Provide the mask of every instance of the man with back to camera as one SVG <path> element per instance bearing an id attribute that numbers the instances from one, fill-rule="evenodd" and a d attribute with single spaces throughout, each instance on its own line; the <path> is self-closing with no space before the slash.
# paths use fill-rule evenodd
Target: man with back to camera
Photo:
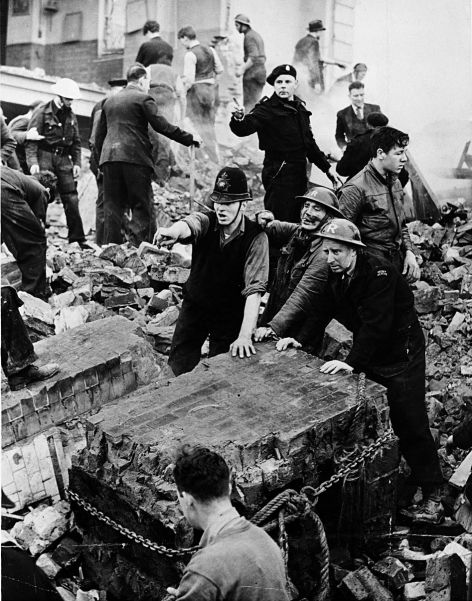
<path id="1" fill-rule="evenodd" d="M 284 563 L 279 547 L 264 530 L 252 524 L 238 513 L 231 503 L 232 484 L 228 465 L 220 455 L 206 448 L 197 447 L 193 449 L 186 445 L 181 449 L 175 462 L 174 475 L 179 503 L 184 516 L 191 526 L 204 532 L 199 544 L 200 548 L 192 557 L 177 588 L 168 587 L 167 591 L 179 601 L 288 601 Z"/>
<path id="2" fill-rule="evenodd" d="M 295 51 L 293 61 L 294 65 L 298 66 L 302 65 L 307 70 L 308 76 L 308 85 L 318 93 L 324 92 L 324 83 L 323 64 L 320 54 L 320 46 L 319 42 L 321 32 L 326 30 L 321 20 L 314 20 L 309 22 L 307 35 L 300 39 L 295 46 Z"/>
<path id="3" fill-rule="evenodd" d="M 341 182 L 334 169 L 316 143 L 310 125 L 310 112 L 305 108 L 305 104 L 295 94 L 298 83 L 296 70 L 292 65 L 284 64 L 275 68 L 266 81 L 275 88 L 272 97 L 264 97 L 247 115 L 242 107 L 236 107 L 233 111 L 229 127 L 237 136 L 242 137 L 257 133 L 259 140 L 259 148 L 265 152 L 262 180 L 265 189 L 264 206 L 273 213 L 276 219 L 293 223 L 298 223 L 303 202 L 300 198 L 306 190 L 308 182 L 307 171 L 307 159 L 325 173 L 335 185 Z"/>
<path id="4" fill-rule="evenodd" d="M 237 75 L 243 74 L 243 101 L 246 113 L 250 111 L 260 99 L 266 78 L 266 72 L 265 65 L 266 59 L 263 39 L 259 33 L 252 29 L 249 18 L 243 14 L 238 14 L 235 18 L 235 26 L 238 32 L 244 35 L 244 62 L 241 68 Z"/>
<path id="5" fill-rule="evenodd" d="M 156 229 L 151 181 L 154 167 L 151 152 L 151 144 L 148 133 L 149 124 L 156 131 L 186 146 L 199 145 L 200 139 L 168 122 L 159 112 L 155 100 L 148 94 L 149 84 L 147 70 L 140 64 L 136 63 L 130 66 L 127 73 L 127 86 L 115 95 L 107 99 L 103 105 L 95 140 L 97 151 L 100 155 L 100 167 L 103 173 L 104 205 L 104 243 L 115 243 L 119 244 L 123 242 L 121 228 L 124 211 L 130 207 L 133 215 L 129 225 L 131 243 L 137 246 L 143 241 L 151 242 Z"/>
<path id="6" fill-rule="evenodd" d="M 403 274 L 410 284 L 420 278 L 420 270 L 406 224 L 406 217 L 403 204 L 404 192 L 398 176 L 407 162 L 406 150 L 409 143 L 408 135 L 392 127 L 385 126 L 375 129 L 371 135 L 371 159 L 367 165 L 341 188 L 339 199 L 340 209 L 345 216 L 358 226 L 364 243 L 368 252 L 391 261 L 399 272 Z"/>
<path id="7" fill-rule="evenodd" d="M 355 81 L 348 86 L 349 96 L 352 104 L 337 113 L 337 117 L 335 137 L 339 147 L 342 151 L 346 146 L 355 136 L 367 132 L 366 117 L 373 112 L 382 112 L 379 105 L 373 104 L 365 103 L 365 89 L 364 84 L 360 81 Z"/>
<path id="8" fill-rule="evenodd" d="M 230 351 L 233 357 L 250 357 L 255 351 L 252 341 L 252 335 L 257 323 L 261 298 L 266 290 L 268 275 L 268 243 L 266 235 L 259 226 L 244 215 L 246 203 L 252 199 L 244 172 L 237 167 L 225 167 L 217 175 L 214 190 L 209 199 L 215 208 L 207 213 L 196 212 L 167 228 L 159 228 L 154 243 L 172 244 L 178 241 L 191 241 L 193 246 L 191 272 L 184 288 L 184 299 L 174 333 L 168 363 L 176 376 L 192 370 L 200 361 L 202 344 L 209 337 L 209 357 Z"/>
<path id="9" fill-rule="evenodd" d="M 142 32 L 147 39 L 140 47 L 137 54 L 135 62 L 142 64 L 147 67 L 153 64 L 164 64 L 171 65 L 173 60 L 173 49 L 171 45 L 161 38 L 160 33 L 160 24 L 154 20 L 147 20 L 143 27 Z"/>

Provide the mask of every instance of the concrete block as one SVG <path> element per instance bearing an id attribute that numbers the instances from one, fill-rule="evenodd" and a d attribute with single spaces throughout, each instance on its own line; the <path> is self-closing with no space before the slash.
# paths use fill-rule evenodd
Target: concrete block
<path id="1" fill-rule="evenodd" d="M 415 307 L 418 313 L 421 314 L 429 313 L 437 311 L 439 307 L 440 295 L 440 289 L 436 286 L 430 286 L 424 282 L 424 287 L 418 290 L 414 290 L 415 303 Z"/>
<path id="2" fill-rule="evenodd" d="M 456 601 L 460 599 L 466 599 L 467 595 L 466 584 L 466 570 L 462 560 L 457 554 L 447 555 L 438 553 L 428 560 L 426 565 L 425 580 L 425 589 L 427 601 Z"/>
<path id="3" fill-rule="evenodd" d="M 362 567 L 357 569 L 354 573 L 356 577 L 362 584 L 369 594 L 369 597 L 378 601 L 392 601 L 394 600 L 393 596 L 379 581 L 367 567 Z"/>
<path id="4" fill-rule="evenodd" d="M 54 561 L 50 553 L 43 553 L 37 558 L 36 564 L 39 568 L 43 570 L 46 575 L 51 579 L 54 579 L 61 569 L 61 566 Z"/>
<path id="5" fill-rule="evenodd" d="M 354 601 L 369 601 L 370 595 L 368 591 L 356 576 L 354 572 L 351 572 L 343 578 L 339 586 L 339 588 L 342 593 L 344 598 Z"/>
<path id="6" fill-rule="evenodd" d="M 409 577 L 408 569 L 403 565 L 401 561 L 393 557 L 386 557 L 379 561 L 372 567 L 372 571 L 385 585 L 390 590 L 400 590 L 408 581 L 408 575 Z"/>
<path id="7" fill-rule="evenodd" d="M 404 601 L 423 601 L 426 597 L 424 582 L 420 581 L 416 582 L 412 582 L 406 583 L 403 591 L 403 595 Z"/>

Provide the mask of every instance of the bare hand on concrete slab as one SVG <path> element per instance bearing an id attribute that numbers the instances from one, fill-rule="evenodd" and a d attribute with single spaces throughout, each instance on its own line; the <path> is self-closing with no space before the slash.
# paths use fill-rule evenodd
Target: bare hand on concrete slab
<path id="1" fill-rule="evenodd" d="M 257 352 L 256 351 L 250 337 L 242 336 L 240 335 L 230 346 L 231 355 L 234 357 L 239 356 L 240 358 L 249 357 Z"/>
<path id="2" fill-rule="evenodd" d="M 277 338 L 277 336 L 271 327 L 263 327 L 265 326 L 256 328 L 254 335 L 254 339 L 256 342 L 260 342 L 269 338 L 273 337 Z"/>
<path id="3" fill-rule="evenodd" d="M 153 244 L 157 246 L 171 246 L 179 240 L 185 239 L 191 237 L 191 230 L 187 223 L 183 221 L 179 221 L 168 227 L 159 227 L 153 239 Z"/>
<path id="4" fill-rule="evenodd" d="M 302 344 L 300 343 L 295 339 L 290 337 L 286 337 L 281 339 L 277 341 L 276 346 L 276 350 L 279 351 L 284 351 L 291 347 L 296 348 L 296 349 L 301 348 Z"/>
<path id="5" fill-rule="evenodd" d="M 327 362 L 320 367 L 320 372 L 328 374 L 335 374 L 341 371 L 346 371 L 351 372 L 353 371 L 353 367 L 342 361 L 338 360 L 332 360 Z"/>

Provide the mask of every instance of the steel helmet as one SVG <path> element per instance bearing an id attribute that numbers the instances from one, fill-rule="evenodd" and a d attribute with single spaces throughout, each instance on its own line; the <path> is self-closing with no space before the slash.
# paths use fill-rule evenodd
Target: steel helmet
<path id="1" fill-rule="evenodd" d="M 343 213 L 338 208 L 338 203 L 337 198 L 333 191 L 327 188 L 319 186 L 315 186 L 303 195 L 295 197 L 300 200 L 306 200 L 317 203 L 327 209 L 330 214 L 335 217 L 344 218 Z"/>
<path id="2" fill-rule="evenodd" d="M 235 22 L 243 24 L 250 26 L 250 18 L 243 14 L 239 14 L 234 18 Z"/>
<path id="3" fill-rule="evenodd" d="M 81 97 L 81 93 L 78 84 L 74 80 L 67 78 L 62 78 L 53 85 L 51 89 L 56 95 L 66 98 L 73 99 L 77 99 Z"/>
<path id="4" fill-rule="evenodd" d="M 359 230 L 354 224 L 346 219 L 335 218 L 323 227 L 320 233 L 315 234 L 316 236 L 341 242 L 351 246 L 366 247 L 361 241 Z"/>

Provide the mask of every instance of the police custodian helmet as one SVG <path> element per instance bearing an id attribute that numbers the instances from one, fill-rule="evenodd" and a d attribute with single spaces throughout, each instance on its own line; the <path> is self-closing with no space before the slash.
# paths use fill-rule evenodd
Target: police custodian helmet
<path id="1" fill-rule="evenodd" d="M 252 193 L 248 187 L 246 175 L 239 167 L 224 167 L 217 175 L 213 192 L 209 197 L 210 201 L 222 204 L 227 204 L 235 202 L 240 202 L 252 200 Z"/>

